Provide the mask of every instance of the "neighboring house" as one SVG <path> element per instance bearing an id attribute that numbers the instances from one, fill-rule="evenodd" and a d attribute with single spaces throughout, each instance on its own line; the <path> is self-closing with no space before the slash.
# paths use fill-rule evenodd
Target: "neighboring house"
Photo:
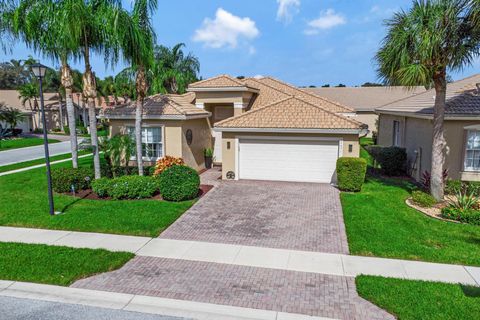
<path id="1" fill-rule="evenodd" d="M 351 157 L 359 157 L 359 136 L 366 133 L 365 125 L 350 117 L 356 113 L 350 108 L 330 101 L 315 94 L 303 91 L 295 87 L 272 78 L 249 78 L 240 80 L 226 75 L 223 75 L 194 83 L 189 86 L 187 95 L 155 95 L 145 100 L 143 127 L 144 159 L 152 162 L 166 155 L 181 157 L 185 159 L 186 164 L 199 170 L 204 169 L 204 161 L 203 152 L 205 148 L 214 147 L 215 162 L 222 165 L 222 179 L 246 179 L 296 181 L 329 183 L 335 180 L 335 168 L 337 158 L 342 156 Z M 135 114 L 135 103 L 105 110 L 105 118 L 110 121 L 111 134 L 122 133 L 133 133 Z"/>
<path id="2" fill-rule="evenodd" d="M 308 88 L 302 89 L 307 91 L 340 103 L 355 110 L 357 115 L 355 119 L 368 125 L 369 132 L 368 136 L 372 136 L 372 132 L 377 131 L 377 124 L 378 116 L 375 111 L 375 109 L 398 100 L 403 99 L 422 92 L 426 91 L 425 87 L 419 86 L 413 88 L 409 88 L 401 86 L 395 86 L 391 87 L 334 87 Z"/>
<path id="3" fill-rule="evenodd" d="M 447 97 L 444 128 L 447 147 L 445 168 L 448 169 L 449 178 L 471 181 L 480 181 L 480 75 L 475 75 L 447 85 Z M 433 133 L 433 110 L 435 95 L 434 89 L 390 104 L 377 109 L 379 116 L 379 131 L 378 144 L 386 146 L 397 146 L 406 148 L 407 152 L 410 173 L 415 179 L 420 180 L 424 171 L 431 171 L 431 160 Z"/>
<path id="4" fill-rule="evenodd" d="M 23 104 L 18 91 L 14 90 L 0 90 L 0 102 L 4 103 L 6 107 L 14 108 L 22 111 L 25 116 L 25 120 L 17 125 L 17 128 L 22 129 L 24 133 L 30 132 L 37 128 L 42 128 L 42 124 L 40 112 L 40 99 L 37 99 L 38 106 L 36 109 L 33 99 L 31 101 L 31 107 L 28 101 Z M 46 114 L 47 129 L 52 130 L 56 128 L 60 128 L 60 112 L 59 108 L 60 102 L 59 97 L 57 93 L 44 93 L 44 103 Z M 67 117 L 65 105 L 65 101 L 63 101 L 63 107 L 62 111 L 63 119 L 63 124 L 67 125 Z"/>

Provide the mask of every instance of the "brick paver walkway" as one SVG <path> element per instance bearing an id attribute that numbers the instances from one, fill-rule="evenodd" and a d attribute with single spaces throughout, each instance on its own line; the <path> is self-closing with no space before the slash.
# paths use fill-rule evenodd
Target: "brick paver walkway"
<path id="1" fill-rule="evenodd" d="M 338 190 L 329 185 L 322 184 L 257 181 L 236 181 L 221 183 L 188 211 L 162 234 L 161 238 L 259 246 L 265 247 L 334 253 L 348 253 L 348 245 L 343 221 L 343 217 Z"/>
<path id="2" fill-rule="evenodd" d="M 319 274 L 211 263 L 148 257 L 136 257 L 120 270 L 96 276 L 76 282 L 73 287 L 152 296 L 201 302 L 303 314 L 341 319 L 395 319 L 390 315 L 357 296 L 354 278 Z"/>

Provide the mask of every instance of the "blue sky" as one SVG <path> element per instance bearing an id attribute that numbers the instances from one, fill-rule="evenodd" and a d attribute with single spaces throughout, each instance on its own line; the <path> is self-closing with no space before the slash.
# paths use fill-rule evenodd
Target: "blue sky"
<path id="1" fill-rule="evenodd" d="M 229 0 L 159 0 L 159 8 L 153 18 L 153 22 L 159 43 L 169 46 L 182 42 L 186 44 L 186 50 L 192 52 L 199 57 L 201 64 L 201 74 L 203 78 L 225 73 L 235 76 L 271 75 L 297 85 L 315 85 L 343 83 L 349 85 L 359 85 L 367 81 L 377 81 L 373 57 L 385 32 L 382 22 L 400 8 L 409 8 L 411 0 Z M 99 77 L 116 73 L 123 68 L 122 64 L 106 68 L 102 58 L 95 57 L 92 66 Z M 2 54 L 2 60 L 13 58 L 19 59 L 30 55 L 37 56 L 18 43 L 10 54 Z M 455 80 L 480 71 L 480 62 L 460 73 L 452 75 Z M 124 0 L 125 6 L 129 6 L 131 0 Z M 75 67 L 82 69 L 82 65 L 78 63 Z M 49 60 L 43 63 L 53 65 Z"/>

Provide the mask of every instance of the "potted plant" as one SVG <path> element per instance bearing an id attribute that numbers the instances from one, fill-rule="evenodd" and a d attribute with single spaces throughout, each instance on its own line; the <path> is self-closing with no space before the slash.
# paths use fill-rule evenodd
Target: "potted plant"
<path id="1" fill-rule="evenodd" d="M 204 148 L 205 166 L 207 169 L 211 169 L 212 168 L 213 160 L 213 149 L 211 148 L 206 148 L 205 150 Z"/>

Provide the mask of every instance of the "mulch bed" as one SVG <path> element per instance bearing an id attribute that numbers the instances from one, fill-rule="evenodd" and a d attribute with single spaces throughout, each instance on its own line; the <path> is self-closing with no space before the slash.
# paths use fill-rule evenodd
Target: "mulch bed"
<path id="1" fill-rule="evenodd" d="M 97 194 L 92 191 L 92 189 L 85 189 L 87 190 L 82 190 L 75 193 L 74 197 L 83 199 L 94 200 L 114 200 L 110 197 L 100 198 Z M 197 197 L 198 198 L 200 198 L 207 194 L 214 186 L 210 185 L 200 185 L 199 190 Z M 163 200 L 162 196 L 158 193 L 157 194 L 150 198 L 138 199 L 131 199 L 121 200 L 123 201 L 127 201 L 150 200 Z M 73 194 L 69 192 L 70 193 L 63 193 L 63 195 L 72 196 L 73 196 Z"/>

